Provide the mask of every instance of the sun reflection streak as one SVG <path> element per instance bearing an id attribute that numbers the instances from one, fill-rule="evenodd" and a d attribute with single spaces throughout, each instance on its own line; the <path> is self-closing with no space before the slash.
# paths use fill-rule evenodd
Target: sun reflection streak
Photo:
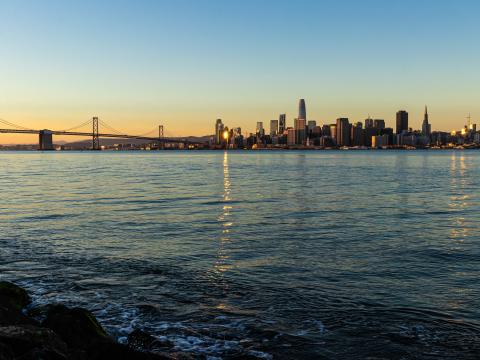
<path id="1" fill-rule="evenodd" d="M 450 169 L 451 189 L 452 194 L 450 198 L 449 208 L 454 212 L 450 234 L 450 238 L 458 243 L 462 243 L 470 234 L 465 222 L 465 217 L 461 215 L 463 211 L 467 209 L 470 205 L 470 197 L 467 179 L 467 174 L 468 166 L 465 160 L 465 156 L 462 152 L 458 157 L 456 153 L 452 153 Z M 458 215 L 454 213 L 461 213 Z"/>
<path id="2" fill-rule="evenodd" d="M 230 203 L 231 186 L 229 166 L 228 152 L 225 150 L 223 160 L 223 203 L 222 212 L 218 219 L 222 226 L 222 233 L 220 239 L 219 248 L 216 261 L 214 267 L 215 273 L 223 277 L 223 274 L 233 267 L 230 262 L 230 256 L 227 251 L 226 246 L 231 240 L 230 235 L 231 229 L 234 225 L 233 221 L 231 221 L 231 213 L 232 207 Z"/>

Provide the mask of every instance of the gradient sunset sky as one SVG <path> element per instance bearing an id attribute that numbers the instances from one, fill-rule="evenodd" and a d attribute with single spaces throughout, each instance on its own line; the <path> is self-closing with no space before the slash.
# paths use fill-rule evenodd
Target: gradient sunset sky
<path id="1" fill-rule="evenodd" d="M 257 121 L 264 121 L 265 126 L 280 113 L 287 113 L 287 125 L 292 126 L 299 98 L 306 98 L 308 118 L 321 124 L 334 122 L 337 117 L 347 117 L 352 121 L 364 120 L 369 114 L 375 118 L 384 118 L 389 126 L 393 126 L 396 110 L 409 110 L 411 127 L 420 128 L 424 105 L 428 105 L 433 130 L 449 130 L 463 126 L 470 112 L 473 121 L 480 124 L 480 29 L 478 1 L 406 0 L 291 1 L 277 0 L 181 0 L 27 1 L 0 0 L 0 118 L 31 128 L 65 129 L 97 116 L 116 128 L 131 133 L 143 133 L 161 124 L 165 125 L 167 135 L 205 135 L 213 133 L 215 119 L 220 116 L 228 126 L 241 126 L 244 131 L 253 131 Z M 37 141 L 35 136 L 0 134 L 0 143 L 24 143 Z"/>

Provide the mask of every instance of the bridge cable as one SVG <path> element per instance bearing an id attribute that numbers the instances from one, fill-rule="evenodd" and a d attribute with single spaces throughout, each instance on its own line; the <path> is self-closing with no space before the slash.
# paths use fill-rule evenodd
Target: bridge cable
<path id="1" fill-rule="evenodd" d="M 0 118 L 0 123 L 2 123 L 8 126 L 10 126 L 18 130 L 22 130 L 33 131 L 35 130 L 28 128 L 18 125 L 17 125 L 6 120 Z"/>
<path id="2" fill-rule="evenodd" d="M 73 127 L 69 128 L 70 129 L 60 130 L 63 132 L 68 132 L 82 127 L 91 123 L 92 121 L 90 118 L 89 120 L 83 123 Z"/>
<path id="3" fill-rule="evenodd" d="M 104 127 L 105 127 L 109 130 L 113 132 L 114 134 L 119 135 L 126 135 L 126 133 L 124 132 L 122 132 L 112 127 L 100 119 L 99 118 L 99 123 Z"/>

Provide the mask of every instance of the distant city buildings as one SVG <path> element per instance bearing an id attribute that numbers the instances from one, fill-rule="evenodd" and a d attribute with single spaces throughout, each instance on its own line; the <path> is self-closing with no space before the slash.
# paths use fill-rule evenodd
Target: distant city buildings
<path id="1" fill-rule="evenodd" d="M 298 145 L 302 145 L 305 143 L 306 139 L 306 109 L 305 100 L 300 98 L 299 103 L 299 107 L 298 118 L 295 119 L 294 124 L 294 128 L 296 133 L 296 137 L 295 144 Z"/>
<path id="2" fill-rule="evenodd" d="M 369 119 L 368 117 L 365 121 L 365 128 L 373 128 L 374 126 L 374 120 L 369 117 Z"/>
<path id="3" fill-rule="evenodd" d="M 349 119 L 347 118 L 338 118 L 336 121 L 336 141 L 338 146 L 350 146 L 350 128 Z"/>
<path id="4" fill-rule="evenodd" d="M 218 118 L 215 125 L 215 146 L 221 148 L 225 147 L 238 149 L 283 148 L 355 148 L 364 149 L 371 148 L 375 149 L 394 148 L 414 148 L 470 146 L 480 146 L 480 134 L 476 130 L 476 124 L 472 124 L 469 116 L 468 123 L 459 131 L 446 132 L 432 131 L 427 106 L 425 110 L 421 130 L 412 130 L 409 126 L 409 115 L 407 111 L 401 110 L 396 113 L 395 129 L 387 127 L 385 119 L 374 119 L 369 116 L 363 123 L 359 121 L 350 123 L 349 118 L 339 118 L 333 123 L 320 125 L 314 120 L 307 121 L 307 114 L 305 100 L 300 98 L 298 105 L 298 115 L 293 122 L 293 127 L 287 127 L 287 121 L 286 114 L 280 114 L 278 120 L 269 120 L 269 132 L 266 134 L 262 120 L 257 122 L 255 133 L 244 138 L 239 127 L 228 131 L 228 144 L 223 137 L 223 133 L 227 127 Z"/>
<path id="5" fill-rule="evenodd" d="M 377 129 L 385 129 L 385 120 L 381 119 L 375 119 L 373 123 L 373 127 Z"/>
<path id="6" fill-rule="evenodd" d="M 280 114 L 279 117 L 279 134 L 283 134 L 285 132 L 286 128 L 286 114 Z"/>
<path id="7" fill-rule="evenodd" d="M 279 120 L 271 120 L 270 123 L 270 135 L 272 138 L 277 136 L 279 132 Z"/>
<path id="8" fill-rule="evenodd" d="M 215 125 L 215 143 L 218 145 L 220 145 L 222 141 L 223 137 L 224 126 L 221 119 L 217 119 Z"/>
<path id="9" fill-rule="evenodd" d="M 396 117 L 396 134 L 401 134 L 408 131 L 408 112 L 404 110 L 401 110 L 397 112 Z"/>
<path id="10" fill-rule="evenodd" d="M 265 132 L 263 126 L 263 122 L 257 122 L 256 129 L 256 134 L 259 136 L 264 136 L 265 134 Z"/>
<path id="11" fill-rule="evenodd" d="M 423 119 L 422 128 L 422 135 L 428 137 L 431 135 L 431 125 L 429 124 L 429 120 L 427 106 L 425 106 L 424 121 Z"/>

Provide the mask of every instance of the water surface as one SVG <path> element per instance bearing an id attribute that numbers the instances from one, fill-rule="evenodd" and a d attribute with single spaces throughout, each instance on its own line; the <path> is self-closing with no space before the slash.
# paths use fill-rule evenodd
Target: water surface
<path id="1" fill-rule="evenodd" d="M 170 343 L 174 351 L 186 351 L 213 359 L 250 356 L 269 359 L 310 358 L 344 359 L 387 358 L 391 359 L 478 358 L 480 347 L 480 153 L 473 151 L 377 151 L 167 152 L 106 152 L 0 153 L 0 278 L 19 282 L 34 295 L 35 305 L 58 301 L 91 309 L 110 333 L 122 341 L 133 328 L 141 328 Z"/>

